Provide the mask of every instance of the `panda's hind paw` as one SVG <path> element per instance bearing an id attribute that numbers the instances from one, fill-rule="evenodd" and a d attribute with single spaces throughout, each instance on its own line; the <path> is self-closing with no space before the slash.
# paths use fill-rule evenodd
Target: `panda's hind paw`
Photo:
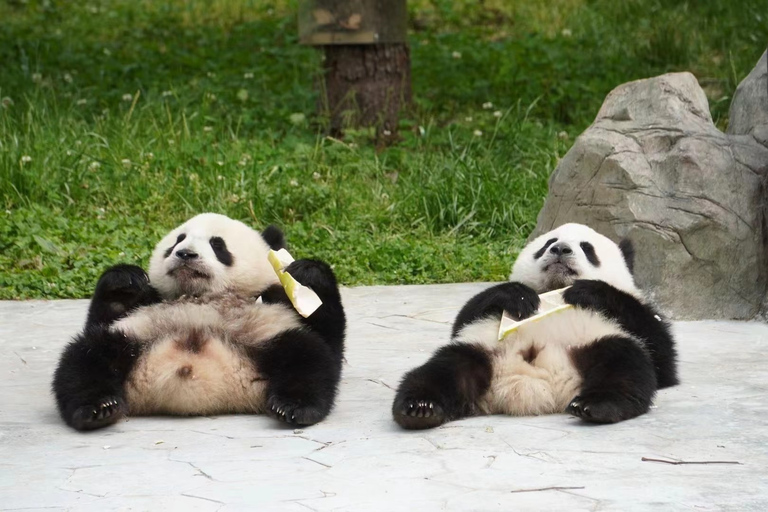
<path id="1" fill-rule="evenodd" d="M 109 396 L 100 400 L 95 404 L 78 407 L 74 412 L 70 420 L 70 424 L 77 430 L 91 430 L 105 427 L 115 423 L 126 414 L 127 408 L 123 400 L 115 396 Z"/>
<path id="2" fill-rule="evenodd" d="M 408 429 L 426 429 L 436 427 L 446 422 L 447 418 L 442 407 L 436 402 L 432 400 L 422 400 L 406 399 L 404 400 L 397 400 L 393 408 L 393 412 L 394 420 L 402 427 Z"/>
<path id="3" fill-rule="evenodd" d="M 266 409 L 266 413 L 270 416 L 291 425 L 308 426 L 318 423 L 326 417 L 329 411 L 325 408 L 311 404 L 302 404 L 297 401 L 286 400 L 275 397 L 271 397 L 267 402 Z"/>

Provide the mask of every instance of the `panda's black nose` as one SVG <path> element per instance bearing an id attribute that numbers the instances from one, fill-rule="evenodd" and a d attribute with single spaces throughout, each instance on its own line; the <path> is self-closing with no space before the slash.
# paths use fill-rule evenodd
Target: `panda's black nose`
<path id="1" fill-rule="evenodd" d="M 568 255 L 573 252 L 569 245 L 565 243 L 561 242 L 552 245 L 549 250 L 552 254 L 559 255 Z"/>
<path id="2" fill-rule="evenodd" d="M 190 250 L 185 248 L 186 249 L 180 249 L 175 252 L 175 255 L 179 258 L 183 260 L 189 260 L 194 259 L 198 257 L 198 254 Z"/>

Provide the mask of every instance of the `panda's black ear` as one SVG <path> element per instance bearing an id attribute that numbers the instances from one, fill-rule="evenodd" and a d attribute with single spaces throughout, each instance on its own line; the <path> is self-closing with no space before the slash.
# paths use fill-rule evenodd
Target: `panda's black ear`
<path id="1" fill-rule="evenodd" d="M 280 229 L 273 225 L 269 225 L 262 233 L 262 236 L 267 243 L 270 247 L 272 249 L 276 251 L 281 249 L 286 248 L 285 238 L 283 233 Z"/>
<path id="2" fill-rule="evenodd" d="M 633 244 L 630 239 L 625 238 L 620 241 L 619 246 L 625 260 L 627 267 L 632 275 L 634 275 L 634 261 L 635 253 Z"/>

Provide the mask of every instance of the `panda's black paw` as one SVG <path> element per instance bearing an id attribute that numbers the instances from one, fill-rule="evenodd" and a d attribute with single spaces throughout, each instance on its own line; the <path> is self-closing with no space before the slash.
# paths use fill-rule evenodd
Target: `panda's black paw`
<path id="1" fill-rule="evenodd" d="M 140 267 L 133 265 L 121 264 L 112 267 L 105 271 L 98 281 L 89 310 L 87 324 L 108 324 L 125 316 L 133 309 L 140 306 L 159 302 L 160 298 L 156 290 L 150 285 L 148 276 Z"/>
<path id="2" fill-rule="evenodd" d="M 328 415 L 329 409 L 317 405 L 307 404 L 302 404 L 298 401 L 282 399 L 273 395 L 267 400 L 266 409 L 266 413 L 270 416 L 291 425 L 306 426 L 314 425 L 324 419 Z"/>
<path id="3" fill-rule="evenodd" d="M 105 427 L 115 423 L 127 414 L 127 407 L 125 403 L 121 398 L 114 396 L 110 396 L 99 400 L 96 404 L 83 406 L 76 408 L 69 420 L 69 424 L 74 428 L 78 430 L 91 430 Z"/>
<path id="4" fill-rule="evenodd" d="M 565 303 L 586 309 L 601 310 L 605 309 L 608 301 L 612 296 L 615 289 L 606 283 L 598 280 L 576 280 L 563 294 L 563 299 Z"/>
<path id="5" fill-rule="evenodd" d="M 537 293 L 530 287 L 521 283 L 511 282 L 500 285 L 497 305 L 514 318 L 520 320 L 530 317 L 537 311 L 540 305 L 540 299 Z"/>
<path id="6" fill-rule="evenodd" d="M 647 412 L 647 407 L 642 407 L 637 401 L 618 393 L 608 392 L 589 392 L 578 396 L 572 400 L 566 409 L 566 413 L 573 415 L 587 422 L 605 424 L 615 423 L 633 418 Z"/>
<path id="7" fill-rule="evenodd" d="M 427 400 L 405 399 L 398 397 L 395 401 L 392 412 L 394 420 L 403 428 L 416 430 L 434 428 L 444 423 L 448 420 L 443 408 L 434 400 Z"/>
<path id="8" fill-rule="evenodd" d="M 325 301 L 328 294 L 336 295 L 338 288 L 337 281 L 333 272 L 330 266 L 324 262 L 318 260 L 306 259 L 301 259 L 293 261 L 285 270 L 291 275 L 301 284 L 311 288 Z"/>

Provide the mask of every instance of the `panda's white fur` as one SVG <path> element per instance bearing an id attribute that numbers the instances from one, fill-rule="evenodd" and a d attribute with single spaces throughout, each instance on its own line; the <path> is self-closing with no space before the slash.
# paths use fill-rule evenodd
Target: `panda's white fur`
<path id="1" fill-rule="evenodd" d="M 220 214 L 204 213 L 192 218 L 166 235 L 156 246 L 151 257 L 148 275 L 152 285 L 164 299 L 172 299 L 184 295 L 197 295 L 227 291 L 235 291 L 244 295 L 253 295 L 279 281 L 267 259 L 269 247 L 260 234 L 241 222 Z M 229 252 L 235 255 L 233 264 L 229 267 L 217 259 L 209 240 L 215 236 L 225 239 Z M 176 254 L 183 249 L 191 250 L 200 256 L 193 262 L 186 262 Z M 186 237 L 177 244 L 176 240 L 182 233 Z M 174 249 L 168 254 L 169 247 Z"/>
<path id="2" fill-rule="evenodd" d="M 490 388 L 481 401 L 480 407 L 486 414 L 535 415 L 562 412 L 580 389 L 582 380 L 570 356 L 571 350 L 591 343 L 605 336 L 629 336 L 617 323 L 594 311 L 573 308 L 524 325 L 498 342 L 499 318 L 487 318 L 464 326 L 455 337 L 455 341 L 481 344 L 491 353 L 493 373 Z M 614 242 L 584 225 L 566 224 L 531 241 L 520 253 L 513 267 L 510 281 L 522 283 L 541 293 L 568 286 L 576 279 L 591 279 L 600 280 L 635 296 L 640 296 L 620 249 Z M 600 265 L 596 267 L 588 261 L 583 251 L 575 250 L 568 262 L 569 272 L 550 267 L 556 256 L 547 251 L 537 259 L 533 255 L 552 237 L 577 249 L 582 241 L 591 243 L 600 259 Z"/>
<path id="3" fill-rule="evenodd" d="M 255 347 L 284 331 L 302 327 L 299 319 L 289 307 L 281 304 L 256 304 L 253 298 L 227 293 L 219 295 L 214 294 L 202 299 L 187 299 L 145 307 L 114 324 L 111 329 L 127 335 L 146 347 L 126 383 L 126 395 L 133 415 L 152 414 L 216 414 L 238 412 L 260 412 L 264 401 L 264 380 L 256 367 L 246 360 L 241 350 L 245 347 Z"/>

